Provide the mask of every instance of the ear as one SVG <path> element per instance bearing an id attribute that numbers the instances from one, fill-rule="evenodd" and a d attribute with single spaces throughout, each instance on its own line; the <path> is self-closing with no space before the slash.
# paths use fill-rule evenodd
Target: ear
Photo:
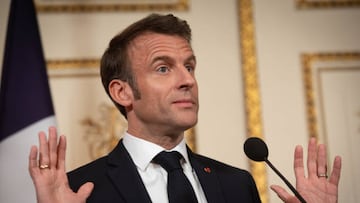
<path id="1" fill-rule="evenodd" d="M 132 91 L 130 87 L 127 82 L 122 81 L 122 80 L 115 79 L 110 82 L 108 87 L 111 98 L 118 103 L 123 106 L 126 107 L 131 105 L 133 96 Z"/>

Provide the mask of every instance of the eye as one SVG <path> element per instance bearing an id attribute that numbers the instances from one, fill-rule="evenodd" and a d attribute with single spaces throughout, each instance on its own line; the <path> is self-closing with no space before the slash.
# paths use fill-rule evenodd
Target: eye
<path id="1" fill-rule="evenodd" d="M 157 70 L 158 71 L 156 72 L 165 73 L 169 72 L 169 67 L 165 66 L 162 66 L 158 68 Z"/>
<path id="2" fill-rule="evenodd" d="M 186 65 L 185 68 L 189 71 L 187 72 L 193 73 L 195 69 L 195 67 L 191 65 Z"/>

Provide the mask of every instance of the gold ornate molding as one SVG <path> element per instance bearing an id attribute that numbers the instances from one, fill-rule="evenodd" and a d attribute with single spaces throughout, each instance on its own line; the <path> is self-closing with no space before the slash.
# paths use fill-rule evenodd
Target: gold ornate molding
<path id="1" fill-rule="evenodd" d="M 49 69 L 55 69 L 74 68 L 99 68 L 100 66 L 100 60 L 95 58 L 90 58 L 86 59 L 73 59 L 55 60 L 51 60 L 51 59 L 46 61 L 47 67 Z"/>
<path id="2" fill-rule="evenodd" d="M 101 104 L 99 107 L 99 117 L 94 119 L 90 117 L 83 119 L 81 122 L 85 129 L 84 133 L 85 135 L 85 139 L 88 143 L 89 148 L 90 156 L 93 160 L 105 155 L 109 153 L 117 144 L 119 140 L 123 134 L 127 129 L 127 121 L 119 112 L 114 105 Z"/>
<path id="3" fill-rule="evenodd" d="M 49 12 L 56 12 L 58 13 L 63 12 L 70 13 L 93 12 L 105 12 L 128 11 L 130 12 L 139 11 L 186 11 L 189 9 L 189 5 L 188 0 L 181 0 L 164 2 L 164 1 L 149 3 L 149 1 L 144 1 L 140 3 L 128 3 L 131 1 L 127 1 L 127 3 L 121 3 L 121 1 L 118 3 L 111 3 L 101 2 L 100 0 L 96 3 L 53 3 L 55 2 L 49 3 L 45 3 L 40 0 L 35 1 L 37 11 L 46 13 Z"/>
<path id="4" fill-rule="evenodd" d="M 74 78 L 95 77 L 99 77 L 99 73 L 100 61 L 99 59 L 92 58 L 89 59 L 75 59 L 53 60 L 47 60 L 46 63 L 49 77 L 52 78 L 70 78 L 70 77 Z"/>
<path id="5" fill-rule="evenodd" d="M 313 64 L 317 62 L 348 61 L 355 61 L 353 60 L 360 61 L 360 52 L 347 52 L 345 53 L 307 53 L 301 55 L 303 73 L 306 105 L 306 109 L 308 128 L 309 136 L 319 138 L 318 121 L 318 117 L 316 109 L 315 100 L 313 73 Z"/>
<path id="6" fill-rule="evenodd" d="M 360 0 L 297 0 L 296 5 L 298 9 L 313 9 L 328 8 L 332 8 L 351 7 L 359 7 L 360 5 Z"/>
<path id="7" fill-rule="evenodd" d="M 253 136 L 258 137 L 263 139 L 261 112 L 260 101 L 260 97 L 257 74 L 257 68 L 256 47 L 254 35 L 255 30 L 253 21 L 252 4 L 252 0 L 238 0 L 239 10 L 240 45 L 241 49 L 242 68 L 245 94 L 245 100 L 247 136 L 249 137 Z M 267 203 L 269 200 L 268 194 L 267 177 L 266 169 L 264 163 L 250 161 L 250 169 L 258 188 L 261 200 L 263 203 Z"/>
<path id="8" fill-rule="evenodd" d="M 194 128 L 189 128 L 191 129 L 186 130 L 184 135 L 185 135 L 186 142 L 187 144 L 193 152 L 196 152 L 197 148 L 196 147 L 196 127 L 192 127 Z"/>

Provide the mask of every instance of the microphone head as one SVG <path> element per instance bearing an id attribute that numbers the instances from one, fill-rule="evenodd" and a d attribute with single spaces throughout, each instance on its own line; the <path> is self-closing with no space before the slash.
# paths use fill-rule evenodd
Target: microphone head
<path id="1" fill-rule="evenodd" d="M 267 146 L 263 140 L 259 138 L 255 137 L 251 137 L 247 139 L 244 144 L 244 151 L 248 158 L 249 158 L 254 161 L 258 161 L 258 162 L 267 160 L 268 156 L 268 150 Z"/>

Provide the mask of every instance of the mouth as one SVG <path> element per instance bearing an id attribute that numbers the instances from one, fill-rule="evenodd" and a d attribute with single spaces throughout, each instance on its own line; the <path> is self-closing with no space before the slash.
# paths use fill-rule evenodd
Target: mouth
<path id="1" fill-rule="evenodd" d="M 192 107 L 196 106 L 196 102 L 194 100 L 190 99 L 180 99 L 182 100 L 177 100 L 172 103 L 174 104 L 181 107 L 186 108 Z"/>

